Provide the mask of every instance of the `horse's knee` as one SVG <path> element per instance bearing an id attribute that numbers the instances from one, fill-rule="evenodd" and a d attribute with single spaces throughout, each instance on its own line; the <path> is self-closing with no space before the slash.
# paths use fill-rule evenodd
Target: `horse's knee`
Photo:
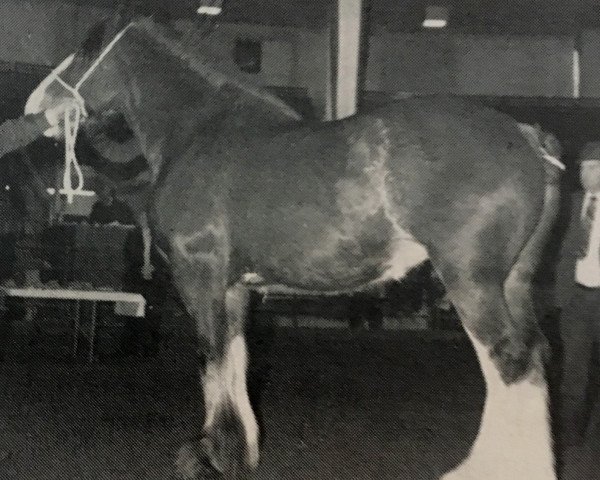
<path id="1" fill-rule="evenodd" d="M 536 324 L 522 319 L 515 319 L 511 317 L 506 307 L 499 304 L 497 310 L 488 312 L 485 316 L 472 320 L 467 328 L 472 336 L 486 348 L 504 383 L 508 385 L 518 382 L 532 375 L 536 376 L 543 373 L 546 360 L 549 356 L 549 344 L 546 338 Z"/>

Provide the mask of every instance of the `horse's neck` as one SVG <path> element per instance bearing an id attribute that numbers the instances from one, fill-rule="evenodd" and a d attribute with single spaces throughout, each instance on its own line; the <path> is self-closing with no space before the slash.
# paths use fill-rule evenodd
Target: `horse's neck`
<path id="1" fill-rule="evenodd" d="M 264 92 L 240 86 L 235 83 L 220 83 L 211 77 L 208 69 L 205 77 L 195 72 L 183 72 L 184 77 L 189 74 L 188 80 L 177 83 L 177 76 L 172 74 L 173 69 L 180 68 L 173 59 L 167 56 L 161 62 L 162 67 L 140 66 L 140 71 L 131 71 L 139 54 L 140 44 L 119 44 L 115 49 L 115 70 L 121 84 L 127 85 L 121 92 L 120 101 L 154 174 L 158 174 L 165 158 L 177 155 L 179 149 L 183 149 L 193 143 L 197 145 L 209 145 L 214 141 L 237 130 L 263 128 L 299 120 L 299 116 L 282 102 Z"/>
<path id="2" fill-rule="evenodd" d="M 181 109 L 177 107 L 177 102 L 171 101 L 160 94 L 159 89 L 148 79 L 141 76 L 133 78 L 129 78 L 125 81 L 129 84 L 125 94 L 120 98 L 121 102 L 120 110 L 124 113 L 140 145 L 142 151 L 152 171 L 155 179 L 162 166 L 169 145 L 167 140 L 175 135 L 182 135 L 184 118 L 180 113 Z"/>
<path id="3" fill-rule="evenodd" d="M 201 148 L 209 148 L 212 143 L 240 131 L 246 132 L 289 123 L 297 119 L 273 110 L 271 105 L 258 99 L 238 100 L 235 105 L 226 98 L 215 98 L 208 95 L 205 101 L 191 99 L 185 107 L 177 108 L 182 104 L 180 98 L 173 104 L 156 92 L 156 87 L 152 85 L 138 85 L 131 89 L 133 98 L 126 99 L 123 106 L 143 152 L 156 178 L 165 159 L 182 155 L 191 144 Z"/>
<path id="4" fill-rule="evenodd" d="M 152 176 L 152 183 L 154 183 L 158 177 L 160 171 L 164 160 L 165 152 L 164 153 L 165 141 L 157 137 L 153 137 L 144 130 L 143 126 L 137 125 L 133 126 L 134 133 L 139 143 L 144 156 L 151 170 Z"/>
<path id="5" fill-rule="evenodd" d="M 152 171 L 153 178 L 156 179 L 166 159 L 182 156 L 187 148 L 193 143 L 203 141 L 207 143 L 212 142 L 217 136 L 211 134 L 213 128 L 204 130 L 192 121 L 188 122 L 185 115 L 178 115 L 177 109 L 172 110 L 170 114 L 162 115 L 149 115 L 143 111 L 134 110 L 128 116 L 129 122 L 140 145 L 142 151 Z"/>

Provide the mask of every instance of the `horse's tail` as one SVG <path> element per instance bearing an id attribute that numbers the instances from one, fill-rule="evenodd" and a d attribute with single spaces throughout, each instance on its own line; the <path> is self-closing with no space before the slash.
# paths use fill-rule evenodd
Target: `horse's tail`
<path id="1" fill-rule="evenodd" d="M 562 168 L 545 160 L 544 155 L 553 155 L 560 156 L 560 149 L 555 137 L 544 133 L 539 130 L 538 147 L 536 152 L 544 163 L 545 173 L 545 180 L 543 204 L 542 209 L 532 233 L 519 253 L 504 283 L 504 294 L 506 303 L 515 323 L 520 325 L 524 316 L 535 320 L 540 312 L 536 312 L 534 301 L 533 289 L 536 275 L 541 263 L 560 209 L 560 181 Z M 539 337 L 539 331 L 531 332 L 532 338 Z M 527 322 L 528 325 L 539 325 L 538 322 Z"/>
<path id="2" fill-rule="evenodd" d="M 558 216 L 560 204 L 560 186 L 558 182 L 554 181 L 545 185 L 543 208 L 535 229 L 522 250 L 511 270 L 511 273 L 518 269 L 520 276 L 526 275 L 532 282 L 543 257 L 543 252 L 547 244 L 550 234 Z M 555 171 L 550 174 L 546 173 L 546 178 L 554 179 Z"/>
<path id="3" fill-rule="evenodd" d="M 560 207 L 560 186 L 561 174 L 564 168 L 560 160 L 561 153 L 561 147 L 555 136 L 542 131 L 538 125 L 532 126 L 524 124 L 518 124 L 523 135 L 533 148 L 536 154 L 544 164 L 545 174 L 545 185 L 543 207 L 534 231 L 521 251 L 510 273 L 518 274 L 524 279 L 532 281 L 538 269 L 552 229 L 557 219 Z"/>

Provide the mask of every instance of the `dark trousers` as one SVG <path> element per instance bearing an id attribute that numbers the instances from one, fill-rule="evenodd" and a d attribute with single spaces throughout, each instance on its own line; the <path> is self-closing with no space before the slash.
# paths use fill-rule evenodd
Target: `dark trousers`
<path id="1" fill-rule="evenodd" d="M 562 369 L 560 395 L 560 418 L 561 436 L 563 444 L 568 445 L 578 444 L 583 441 L 593 407 L 597 398 L 597 391 L 596 387 L 598 351 L 600 344 L 600 289 L 591 289 L 577 286 L 562 313 L 560 319 L 560 329 L 562 344 Z"/>

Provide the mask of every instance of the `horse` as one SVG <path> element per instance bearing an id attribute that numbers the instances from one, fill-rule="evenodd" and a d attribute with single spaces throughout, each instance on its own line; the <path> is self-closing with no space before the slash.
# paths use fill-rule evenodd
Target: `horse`
<path id="1" fill-rule="evenodd" d="M 180 478 L 195 478 L 209 468 L 226 478 L 241 478 L 259 463 L 259 429 L 247 389 L 248 355 L 245 336 L 251 292 L 289 291 L 325 295 L 356 291 L 402 276 L 428 258 L 439 275 L 473 345 L 488 389 L 478 434 L 466 460 L 442 476 L 443 480 L 556 479 L 545 372 L 548 344 L 538 325 L 531 298 L 532 280 L 557 209 L 545 200 L 546 182 L 545 162 L 512 117 L 461 99 L 441 96 L 407 98 L 333 122 L 307 123 L 281 101 L 238 74 L 210 63 L 209 42 L 196 44 L 192 53 L 169 31 L 146 18 L 112 31 L 109 23 L 95 28 L 79 50 L 66 59 L 35 89 L 27 103 L 26 113 L 39 112 L 74 94 L 91 114 L 109 109 L 123 113 L 134 132 L 152 169 L 152 193 L 148 213 L 154 239 L 168 255 L 176 288 L 194 321 L 204 354 L 201 371 L 205 418 L 200 440 L 183 445 L 175 464 Z"/>

